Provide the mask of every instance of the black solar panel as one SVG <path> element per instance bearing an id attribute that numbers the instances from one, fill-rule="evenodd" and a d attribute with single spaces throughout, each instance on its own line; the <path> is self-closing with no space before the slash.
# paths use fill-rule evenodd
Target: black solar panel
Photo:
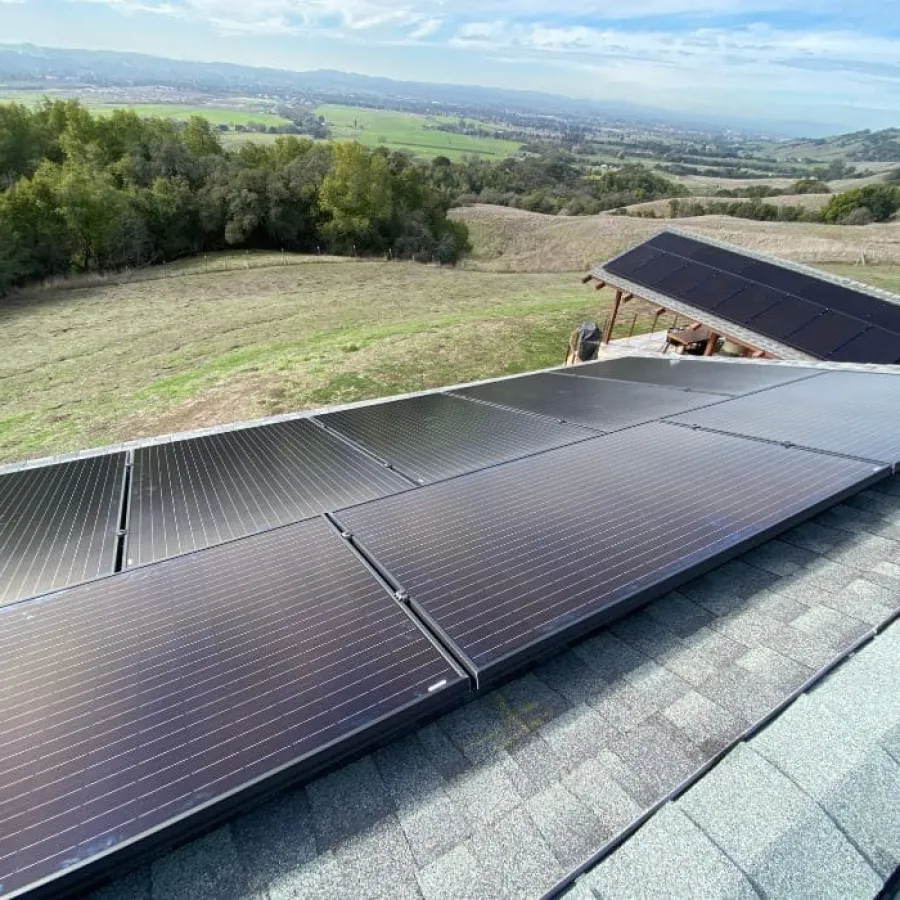
<path id="1" fill-rule="evenodd" d="M 833 355 L 834 361 L 885 364 L 900 364 L 900 351 L 895 336 L 886 331 L 872 327 L 840 347 Z"/>
<path id="2" fill-rule="evenodd" d="M 571 377 L 558 373 L 543 373 L 466 388 L 458 392 L 462 396 L 575 423 L 604 432 L 622 429 L 681 411 L 721 401 L 721 397 L 654 385 Z"/>
<path id="3" fill-rule="evenodd" d="M 693 360 L 683 357 L 622 357 L 582 365 L 562 370 L 560 374 L 568 374 L 655 384 L 668 387 L 731 395 L 745 394 L 821 374 L 821 370 L 764 363 L 739 363 L 710 360 Z"/>
<path id="4" fill-rule="evenodd" d="M 817 358 L 846 361 L 893 362 L 900 358 L 900 305 L 829 281 L 684 236 L 663 232 L 628 254 L 609 262 L 605 268 L 612 274 L 688 304 Z M 861 335 L 867 324 L 878 329 L 882 333 Z M 843 344 L 852 344 L 851 357 L 843 354 Z M 654 254 L 647 264 L 639 250 Z M 869 347 L 874 356 L 865 358 Z"/>
<path id="5" fill-rule="evenodd" d="M 410 487 L 405 480 L 310 421 L 298 420 L 147 447 L 136 451 L 132 478 L 127 565 L 138 565 L 187 552 L 316 515 L 339 506 L 381 496 Z"/>
<path id="6" fill-rule="evenodd" d="M 767 336 L 794 346 L 798 345 L 786 340 L 793 334 L 805 325 L 809 324 L 822 312 L 822 308 L 796 297 L 785 295 L 778 304 L 759 314 L 747 323 L 750 328 Z M 810 351 L 810 355 L 816 356 L 814 352 Z"/>
<path id="7" fill-rule="evenodd" d="M 273 785 L 272 776 L 305 777 L 392 729 L 457 700 L 467 691 L 468 680 L 446 659 L 323 519 L 315 519 L 0 610 L 0 654 L 3 660 L 0 733 L 0 884 L 5 895 L 45 878 L 61 878 L 142 837 L 157 838 L 188 814 L 211 814 L 222 800 L 237 801 L 236 792 Z"/>
<path id="8" fill-rule="evenodd" d="M 633 279 L 651 288 L 664 282 L 686 266 L 686 261 L 671 255 L 661 254 L 633 270 Z"/>
<path id="9" fill-rule="evenodd" d="M 590 437 L 590 431 L 447 395 L 433 394 L 408 399 L 352 409 L 320 416 L 319 420 L 422 483 L 438 480 Z"/>
<path id="10" fill-rule="evenodd" d="M 832 358 L 836 350 L 850 340 L 862 334 L 868 327 L 865 322 L 827 309 L 800 329 L 790 335 L 789 341 L 796 346 L 803 347 L 806 351 L 820 358 Z"/>
<path id="11" fill-rule="evenodd" d="M 534 654 L 619 616 L 655 596 L 887 474 L 889 470 L 853 460 L 658 423 L 652 423 L 336 513 L 337 518 L 395 578 L 416 607 L 464 652 L 483 680 L 502 674 Z"/>
<path id="12" fill-rule="evenodd" d="M 111 573 L 115 566 L 126 456 L 123 452 L 20 471 L 0 476 L 0 605 Z"/>
<path id="13" fill-rule="evenodd" d="M 716 314 L 729 320 L 741 324 L 746 324 L 754 318 L 782 301 L 783 295 L 771 289 L 761 285 L 744 283 L 742 289 L 721 303 L 716 308 Z"/>
<path id="14" fill-rule="evenodd" d="M 829 371 L 818 377 L 773 388 L 764 392 L 734 399 L 718 406 L 677 416 L 672 421 L 769 440 L 895 465 L 900 462 L 900 376 L 869 373 Z"/>

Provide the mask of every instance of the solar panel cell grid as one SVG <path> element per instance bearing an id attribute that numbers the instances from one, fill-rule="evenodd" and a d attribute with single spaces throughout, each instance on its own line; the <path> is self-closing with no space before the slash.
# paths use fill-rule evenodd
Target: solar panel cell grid
<path id="1" fill-rule="evenodd" d="M 900 349 L 895 334 L 873 327 L 841 346 L 832 356 L 833 360 L 843 362 L 854 362 L 884 364 L 900 364 Z"/>
<path id="2" fill-rule="evenodd" d="M 804 350 L 789 339 L 792 334 L 813 321 L 822 311 L 821 307 L 792 296 L 786 296 L 782 301 L 756 316 L 747 323 L 751 328 L 777 340 L 781 341 Z"/>
<path id="3" fill-rule="evenodd" d="M 634 269 L 630 277 L 634 280 L 650 287 L 663 283 L 686 265 L 686 261 L 678 257 L 666 254 L 662 254 Z"/>
<path id="4" fill-rule="evenodd" d="M 745 324 L 757 316 L 781 302 L 783 295 L 771 289 L 760 285 L 746 284 L 743 288 L 725 300 L 716 307 L 716 314 L 738 323 Z"/>
<path id="5" fill-rule="evenodd" d="M 127 566 L 138 565 L 199 549 L 269 528 L 315 516 L 349 502 L 357 502 L 411 487 L 408 481 L 309 421 L 297 420 L 142 448 L 136 451 L 131 489 Z"/>
<path id="6" fill-rule="evenodd" d="M 814 378 L 772 388 L 767 391 L 731 400 L 720 407 L 694 411 L 674 417 L 673 421 L 772 441 L 787 442 L 821 451 L 846 455 L 893 465 L 900 463 L 900 376 L 869 373 L 831 371 Z"/>
<path id="7" fill-rule="evenodd" d="M 526 653 L 541 650 L 623 613 L 658 590 L 668 589 L 710 560 L 738 549 L 751 540 L 887 473 L 874 465 L 732 437 L 653 423 L 340 512 L 336 516 L 409 592 L 413 602 L 461 648 L 485 679 L 521 661 Z"/>
<path id="8" fill-rule="evenodd" d="M 317 417 L 321 422 L 359 444 L 413 478 L 423 483 L 438 480 L 590 437 L 590 431 L 450 396 L 437 394 L 346 410 Z"/>
<path id="9" fill-rule="evenodd" d="M 115 563 L 126 457 L 124 452 L 16 472 L 0 476 L 0 605 L 111 573 Z"/>
<path id="10" fill-rule="evenodd" d="M 804 347 L 807 351 L 821 358 L 830 358 L 839 347 L 863 333 L 868 327 L 863 321 L 832 311 L 825 311 L 799 330 L 790 336 L 790 341 L 795 345 Z"/>
<path id="11" fill-rule="evenodd" d="M 359 728 L 382 728 L 416 712 L 418 705 L 457 699 L 467 683 L 382 588 L 324 520 L 317 519 L 124 574 L 0 612 L 0 650 L 5 664 L 0 692 L 0 883 L 7 892 L 86 862 L 136 836 L 171 824 L 171 818 L 193 810 L 291 762 L 311 771 L 326 751 L 333 757 Z"/>
<path id="12" fill-rule="evenodd" d="M 578 378 L 556 373 L 544 373 L 465 388 L 458 392 L 461 396 L 497 404 L 536 414 L 562 419 L 604 432 L 626 428 L 683 410 L 721 401 L 723 397 L 648 384 L 619 382 L 593 378 Z"/>
<path id="13" fill-rule="evenodd" d="M 662 386 L 733 395 L 739 395 L 821 374 L 820 370 L 764 364 L 737 364 L 712 360 L 701 361 L 677 357 L 654 358 L 646 357 L 621 357 L 561 370 L 561 374 L 650 383 Z"/>

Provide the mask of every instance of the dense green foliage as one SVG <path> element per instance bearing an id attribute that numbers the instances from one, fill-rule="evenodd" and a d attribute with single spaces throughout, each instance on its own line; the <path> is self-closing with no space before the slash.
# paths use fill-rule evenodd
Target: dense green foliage
<path id="1" fill-rule="evenodd" d="M 630 204 L 682 195 L 687 192 L 683 187 L 640 165 L 625 165 L 618 169 L 594 173 L 577 164 L 575 158 L 568 154 L 557 152 L 539 156 L 528 156 L 521 159 L 511 158 L 498 162 L 469 160 L 455 165 L 441 156 L 433 161 L 429 180 L 441 187 L 450 202 L 463 204 L 476 202 L 510 206 L 550 214 L 588 215 Z"/>
<path id="2" fill-rule="evenodd" d="M 848 224 L 866 224 L 870 222 L 887 221 L 900 209 L 900 187 L 893 184 L 873 184 L 845 192 L 831 198 L 823 211 L 823 218 L 827 223 Z"/>
<path id="3" fill-rule="evenodd" d="M 286 136 L 267 146 L 247 145 L 235 152 L 224 151 L 214 127 L 197 116 L 182 124 L 120 110 L 107 117 L 95 117 L 76 102 L 47 102 L 32 111 L 17 105 L 0 105 L 0 294 L 19 284 L 55 275 L 150 264 L 208 250 L 246 248 L 388 254 L 424 260 L 456 261 L 468 246 L 466 227 L 447 219 L 448 195 L 429 180 L 430 168 L 414 164 L 409 157 L 349 144 L 330 145 Z"/>
<path id="4" fill-rule="evenodd" d="M 775 221 L 794 222 L 798 221 L 821 222 L 823 217 L 819 212 L 805 209 L 799 206 L 768 204 L 760 198 L 730 202 L 687 200 L 673 199 L 670 203 L 670 217 L 679 218 L 710 215 L 722 215 L 764 221 Z"/>

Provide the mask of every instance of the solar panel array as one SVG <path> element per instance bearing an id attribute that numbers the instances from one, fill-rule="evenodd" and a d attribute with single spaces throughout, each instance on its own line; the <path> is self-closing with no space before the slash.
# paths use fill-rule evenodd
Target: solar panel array
<path id="1" fill-rule="evenodd" d="M 171 820 L 291 765 L 312 773 L 365 728 L 383 730 L 422 713 L 416 705 L 447 700 L 467 690 L 466 679 L 382 587 L 324 519 L 316 519 L 70 590 L 54 600 L 0 610 L 0 644 L 4 666 L 0 747 L 0 886 L 9 893 L 51 873 L 75 866 L 115 846 L 156 830 Z"/>
<path id="2" fill-rule="evenodd" d="M 739 547 L 854 489 L 881 471 L 868 463 L 788 449 L 777 445 L 652 423 L 401 495 L 338 512 L 335 517 L 385 566 L 421 611 L 463 652 L 482 680 L 520 663 L 523 652 L 544 650 L 551 640 L 562 640 L 622 613 L 619 605 L 646 602 Z"/>
<path id="3" fill-rule="evenodd" d="M 606 264 L 605 271 L 746 328 L 821 360 L 889 364 L 900 363 L 900 304 L 876 296 L 698 240 L 669 232 L 663 233 Z"/>
<path id="4" fill-rule="evenodd" d="M 115 859 L 191 832 L 250 794 L 327 767 L 394 730 L 459 703 L 463 695 L 882 477 L 900 460 L 900 377 L 739 365 L 659 361 L 662 365 L 602 364 L 474 386 L 452 395 L 434 395 L 142 448 L 129 457 L 119 453 L 0 476 L 0 585 L 15 602 L 0 608 L 0 704 L 0 895 L 23 893 L 39 882 L 79 886 Z"/>

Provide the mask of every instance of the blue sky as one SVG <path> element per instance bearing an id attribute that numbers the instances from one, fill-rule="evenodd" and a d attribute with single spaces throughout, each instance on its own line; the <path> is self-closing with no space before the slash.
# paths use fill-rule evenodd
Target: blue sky
<path id="1" fill-rule="evenodd" d="M 900 5 L 894 0 L 185 0 L 183 0 L 0 0 L 0 41 L 132 51 L 189 59 L 227 61 L 300 70 L 325 67 L 404 79 L 492 85 L 619 101 L 688 112 L 837 125 L 847 128 L 900 126 Z"/>

